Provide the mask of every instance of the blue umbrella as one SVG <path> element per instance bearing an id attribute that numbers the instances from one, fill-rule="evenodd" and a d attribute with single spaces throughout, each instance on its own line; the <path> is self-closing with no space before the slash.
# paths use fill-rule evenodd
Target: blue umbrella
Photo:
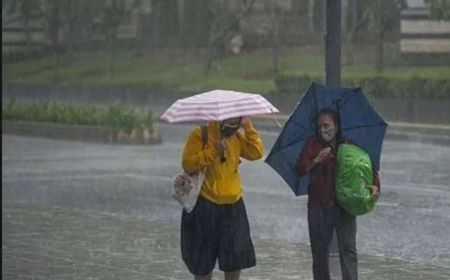
<path id="1" fill-rule="evenodd" d="M 307 140 L 317 134 L 316 130 L 315 117 L 320 110 L 327 108 L 337 111 L 341 122 L 342 136 L 346 138 L 354 140 L 358 145 L 368 153 L 375 168 L 379 170 L 381 150 L 387 124 L 378 114 L 364 96 L 360 87 L 354 88 L 339 88 L 327 87 L 316 83 L 312 83 L 295 110 L 284 126 L 271 151 L 265 161 L 276 171 L 277 171 L 292 189 L 297 196 L 308 193 L 309 176 L 299 176 L 295 169 L 296 162 L 303 147 Z"/>

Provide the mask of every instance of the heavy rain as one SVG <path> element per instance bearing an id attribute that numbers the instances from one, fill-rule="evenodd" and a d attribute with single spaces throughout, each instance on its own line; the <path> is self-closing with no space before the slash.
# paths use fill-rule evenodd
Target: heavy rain
<path id="1" fill-rule="evenodd" d="M 2 3 L 2 279 L 195 279 L 182 258 L 180 237 L 182 206 L 169 195 L 175 178 L 182 170 L 182 154 L 188 134 L 204 121 L 169 123 L 159 118 L 179 99 L 218 89 L 260 94 L 278 109 L 280 113 L 249 115 L 264 145 L 263 157 L 255 161 L 243 159 L 238 168 L 257 264 L 241 271 L 239 279 L 314 279 L 308 220 L 308 195 L 295 196 L 286 181 L 265 161 L 294 111 L 312 83 L 348 88 L 361 87 L 365 97 L 388 125 L 381 150 L 380 171 L 381 193 L 373 211 L 357 217 L 356 243 L 359 279 L 450 279 L 450 121 L 450 7 L 448 1 L 396 0 L 359 1 L 355 0 L 98 0 L 10 0 Z M 342 279 L 340 258 L 333 238 L 329 261 L 331 279 Z M 211 279 L 226 279 L 217 262 Z"/>

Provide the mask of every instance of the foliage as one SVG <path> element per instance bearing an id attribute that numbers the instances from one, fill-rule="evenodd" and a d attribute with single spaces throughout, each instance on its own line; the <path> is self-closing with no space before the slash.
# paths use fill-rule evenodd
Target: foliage
<path id="1" fill-rule="evenodd" d="M 152 129 L 153 125 L 153 116 L 151 111 L 143 112 L 124 105 L 116 104 L 109 106 L 77 106 L 46 101 L 29 102 L 10 99 L 3 103 L 2 120 L 13 120 L 60 123 L 79 125 L 89 125 L 131 130 L 136 129 L 145 128 Z"/>
<path id="2" fill-rule="evenodd" d="M 376 75 L 372 76 L 347 76 L 343 77 L 342 85 L 349 86 L 362 86 L 365 93 L 371 96 L 379 98 L 392 97 L 401 98 L 424 99 L 450 99 L 450 80 L 443 78 L 428 78 L 413 77 L 405 79 L 397 77 Z M 279 93 L 295 93 L 304 92 L 312 81 L 324 83 L 324 77 L 303 75 L 299 76 L 285 75 L 281 75 L 274 79 Z"/>
<path id="3" fill-rule="evenodd" d="M 391 29 L 395 27 L 395 23 L 399 21 L 399 13 L 403 6 L 401 0 L 381 0 L 375 1 L 365 0 L 365 8 L 367 12 L 370 20 L 369 25 L 369 30 L 372 30 L 372 32 L 377 33 L 381 32 L 384 29 Z"/>
<path id="4" fill-rule="evenodd" d="M 34 19 L 35 23 L 40 21 L 40 17 L 36 22 L 37 15 L 38 17 L 42 12 L 39 0 L 6 0 L 2 2 L 2 7 L 4 7 L 7 13 L 18 13 L 22 17 L 24 25 L 24 29 L 25 43 L 28 50 L 29 50 L 32 42 L 31 29 L 31 21 Z"/>
<path id="5" fill-rule="evenodd" d="M 375 49 L 375 67 L 379 73 L 384 70 L 384 52 L 383 43 L 385 39 L 386 34 L 390 31 L 397 30 L 399 25 L 399 19 L 400 11 L 402 7 L 402 0 L 391 1 L 393 0 L 382 0 L 372 1 L 369 0 L 365 1 L 366 7 L 366 15 L 368 19 L 368 29 L 370 33 L 374 40 L 375 45 L 378 46 Z"/>
<path id="6" fill-rule="evenodd" d="M 263 50 L 251 52 L 244 52 L 237 56 L 227 57 L 214 63 L 210 75 L 206 77 L 203 74 L 203 62 L 193 53 L 168 50 L 159 50 L 149 54 L 145 54 L 141 57 L 137 57 L 131 52 L 117 52 L 115 56 L 116 77 L 108 77 L 104 70 L 104 66 L 109 59 L 108 54 L 103 52 L 84 52 L 74 63 L 61 66 L 60 75 L 61 86 L 74 87 L 112 87 L 116 86 L 138 88 L 154 91 L 164 89 L 162 92 L 184 92 L 189 93 L 221 88 L 252 92 L 267 93 L 277 90 L 270 60 L 270 50 Z M 307 47 L 292 49 L 280 49 L 280 75 L 299 76 L 321 77 L 325 72 L 323 60 L 323 54 L 320 48 Z M 3 64 L 3 83 L 7 84 L 38 85 L 51 85 L 52 75 L 51 69 L 53 61 L 51 57 L 42 58 Z M 386 44 L 386 68 L 380 77 L 390 77 L 395 80 L 406 80 L 415 77 L 428 80 L 444 80 L 450 78 L 450 69 L 449 65 L 437 66 L 417 66 L 399 67 L 403 62 L 395 47 L 390 48 Z M 357 64 L 349 65 L 344 62 L 342 70 L 343 76 L 357 78 L 372 77 L 377 75 L 372 65 L 371 45 L 358 48 L 353 48 L 351 54 Z M 184 65 L 179 61 L 185 61 Z"/>
<path id="7" fill-rule="evenodd" d="M 432 18 L 442 20 L 450 21 L 450 0 L 425 0 L 426 5 L 427 5 L 430 10 Z"/>
<path id="8" fill-rule="evenodd" d="M 204 8 L 209 4 L 210 0 L 190 0 L 189 5 L 185 5 L 184 8 L 183 20 L 180 32 L 183 37 L 183 43 L 187 43 L 188 45 L 199 46 L 206 45 L 208 41 L 209 37 L 208 31 L 213 19 L 213 16 L 209 10 Z"/>
<path id="9" fill-rule="evenodd" d="M 38 0 L 5 0 L 2 2 L 5 9 L 6 7 L 7 12 L 17 12 L 23 16 L 28 16 L 34 13 L 36 13 L 35 14 L 40 12 L 40 1 Z"/>

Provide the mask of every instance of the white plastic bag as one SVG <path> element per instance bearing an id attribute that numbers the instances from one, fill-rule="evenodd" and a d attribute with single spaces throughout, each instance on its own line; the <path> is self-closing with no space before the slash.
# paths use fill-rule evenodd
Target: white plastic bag
<path id="1" fill-rule="evenodd" d="M 194 208 L 198 198 L 204 179 L 205 174 L 203 170 L 197 172 L 192 175 L 187 173 L 183 173 L 178 175 L 175 180 L 171 190 L 170 195 L 182 205 L 185 211 L 189 213 Z"/>

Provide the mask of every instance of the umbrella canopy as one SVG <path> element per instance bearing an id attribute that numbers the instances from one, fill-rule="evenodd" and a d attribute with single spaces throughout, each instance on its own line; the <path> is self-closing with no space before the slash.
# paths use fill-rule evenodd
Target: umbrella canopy
<path id="1" fill-rule="evenodd" d="M 337 111 L 341 122 L 342 136 L 346 138 L 354 140 L 360 147 L 368 153 L 375 168 L 379 169 L 381 150 L 387 124 L 377 113 L 364 96 L 360 87 L 356 88 L 334 88 L 312 83 L 297 107 L 284 126 L 265 162 L 275 169 L 288 184 L 297 196 L 308 193 L 309 175 L 299 176 L 295 169 L 296 162 L 307 140 L 316 134 L 316 128 L 315 117 L 320 110 L 327 108 Z"/>
<path id="2" fill-rule="evenodd" d="M 160 118 L 162 120 L 171 123 L 175 123 L 197 121 L 221 121 L 230 118 L 242 116 L 248 116 L 273 113 L 277 113 L 280 111 L 259 94 L 255 94 L 224 90 L 213 90 L 211 91 L 195 95 L 187 98 L 179 99 L 164 112 Z"/>

